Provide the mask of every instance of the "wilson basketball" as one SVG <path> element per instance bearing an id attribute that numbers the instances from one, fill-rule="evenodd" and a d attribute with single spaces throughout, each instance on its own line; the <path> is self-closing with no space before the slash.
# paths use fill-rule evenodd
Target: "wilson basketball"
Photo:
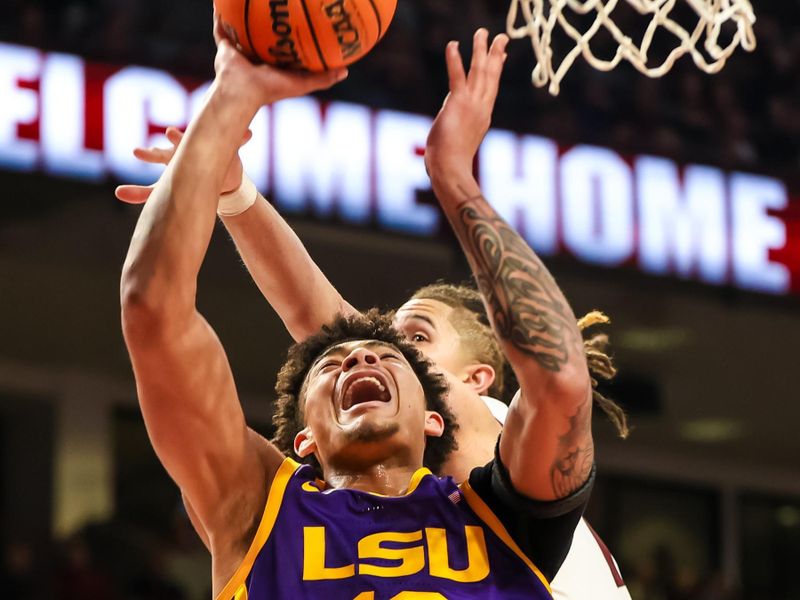
<path id="1" fill-rule="evenodd" d="M 369 52 L 384 34 L 394 14 L 397 0 L 268 0 L 259 2 L 248 0 L 215 0 L 215 4 L 229 37 L 245 54 L 281 68 L 304 69 L 311 71 L 321 71 L 349 65 Z"/>

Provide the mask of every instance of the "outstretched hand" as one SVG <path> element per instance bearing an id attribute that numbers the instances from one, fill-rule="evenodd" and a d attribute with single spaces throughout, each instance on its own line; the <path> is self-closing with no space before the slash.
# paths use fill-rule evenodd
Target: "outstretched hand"
<path id="1" fill-rule="evenodd" d="M 184 136 L 183 132 L 173 126 L 166 129 L 166 137 L 173 146 L 169 148 L 160 148 L 154 147 L 133 149 L 134 156 L 143 162 L 154 164 L 168 165 L 178 148 Z M 116 188 L 115 195 L 120 201 L 132 204 L 141 204 L 146 202 L 154 189 L 154 185 L 145 186 L 139 185 L 121 185 Z M 230 164 L 224 178 L 221 193 L 223 194 L 234 191 L 241 185 L 243 174 L 243 165 L 237 153 Z M 252 134 L 249 130 L 240 145 L 246 144 L 252 138 Z"/>
<path id="2" fill-rule="evenodd" d="M 497 35 L 488 48 L 488 31 L 482 27 L 474 35 L 472 56 L 469 72 L 465 73 L 457 42 L 450 42 L 446 49 L 446 60 L 450 90 L 428 136 L 425 154 L 425 163 L 431 177 L 466 171 L 471 173 L 473 160 L 478 148 L 489 128 L 506 54 L 506 48 L 509 38 L 504 34 Z"/>
<path id="3" fill-rule="evenodd" d="M 268 65 L 255 65 L 236 49 L 226 36 L 223 25 L 218 15 L 214 14 L 214 38 L 217 45 L 217 52 L 214 64 L 217 84 L 229 91 L 235 100 L 249 102 L 253 108 L 291 97 L 303 96 L 314 91 L 325 89 L 344 79 L 347 75 L 347 69 L 343 68 L 316 73 L 281 69 Z"/>

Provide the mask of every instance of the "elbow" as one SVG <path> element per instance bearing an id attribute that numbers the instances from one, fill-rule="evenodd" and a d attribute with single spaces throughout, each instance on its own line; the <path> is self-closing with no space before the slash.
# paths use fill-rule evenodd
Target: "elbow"
<path id="1" fill-rule="evenodd" d="M 130 343 L 135 340 L 147 337 L 159 329 L 160 311 L 157 304 L 149 293 L 129 277 L 123 276 L 120 289 L 120 303 L 122 328 L 125 339 Z"/>
<path id="2" fill-rule="evenodd" d="M 132 267 L 125 265 L 120 280 L 120 304 L 123 311 L 133 310 L 146 304 L 146 295 L 145 286 L 137 275 Z"/>
<path id="3" fill-rule="evenodd" d="M 157 252 L 139 248 L 133 242 L 122 270 L 120 281 L 120 303 L 122 331 L 128 345 L 150 344 L 154 339 L 163 338 L 184 322 L 186 316 L 195 313 L 195 303 L 196 280 L 187 281 L 175 264 L 175 260 L 160 260 Z"/>
<path id="4" fill-rule="evenodd" d="M 164 331 L 179 318 L 183 303 L 179 295 L 159 284 L 150 277 L 144 277 L 133 269 L 126 268 L 123 272 L 120 284 L 120 304 L 122 329 L 126 340 L 131 341 L 144 338 L 151 339 L 154 334 Z"/>
<path id="5" fill-rule="evenodd" d="M 577 361 L 576 364 L 566 364 L 556 373 L 549 375 L 544 382 L 539 378 L 529 383 L 531 389 L 539 389 L 540 393 L 534 395 L 549 400 L 556 405 L 559 411 L 565 414 L 574 414 L 591 402 L 592 396 L 592 383 L 588 368 L 585 361 Z"/>
<path id="6" fill-rule="evenodd" d="M 287 330 L 295 342 L 300 342 L 320 331 L 321 327 L 327 323 L 315 310 L 302 306 L 284 315 L 282 319 Z M 331 320 L 334 315 L 330 315 Z"/>
<path id="7" fill-rule="evenodd" d="M 580 361 L 578 364 L 569 366 L 554 382 L 555 389 L 554 396 L 560 399 L 565 409 L 571 414 L 579 411 L 588 404 L 591 405 L 592 393 L 592 382 L 588 367 L 584 361 Z"/>
<path id="8" fill-rule="evenodd" d="M 554 384 L 560 387 L 577 392 L 581 391 L 585 392 L 591 389 L 591 378 L 588 366 L 583 356 L 565 365 L 555 378 Z"/>
<path id="9" fill-rule="evenodd" d="M 148 291 L 143 291 L 134 286 L 130 287 L 123 286 L 121 292 L 121 321 L 123 336 L 129 349 L 149 347 L 180 336 L 181 332 L 185 330 L 192 316 L 197 313 L 193 302 L 187 303 L 179 298 L 174 298 L 170 295 L 160 296 Z"/>
<path id="10" fill-rule="evenodd" d="M 343 299 L 339 297 L 333 308 L 323 305 L 322 307 L 301 305 L 295 306 L 293 311 L 286 311 L 283 317 L 284 324 L 294 340 L 299 342 L 314 334 L 318 333 L 323 326 L 330 323 L 337 315 L 349 316 L 359 312 Z"/>

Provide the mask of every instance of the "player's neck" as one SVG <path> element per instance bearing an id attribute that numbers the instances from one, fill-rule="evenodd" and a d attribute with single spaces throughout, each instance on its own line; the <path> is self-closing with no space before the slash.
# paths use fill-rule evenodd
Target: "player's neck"
<path id="1" fill-rule="evenodd" d="M 361 468 L 356 471 L 340 468 L 326 470 L 325 476 L 326 482 L 333 488 L 342 488 L 353 489 L 388 496 L 401 496 L 407 492 L 414 473 L 419 469 L 420 465 L 378 463 L 367 468 Z"/>
<path id="2" fill-rule="evenodd" d="M 456 482 L 460 483 L 467 480 L 472 470 L 476 467 L 486 465 L 494 456 L 494 448 L 501 429 L 498 423 L 497 427 L 483 429 L 479 431 L 467 432 L 460 432 L 455 436 L 459 448 L 450 454 L 442 468 L 442 473 L 453 477 Z"/>
<path id="3" fill-rule="evenodd" d="M 453 477 L 459 483 L 467 480 L 472 469 L 486 464 L 493 458 L 495 445 L 502 428 L 477 392 L 471 390 L 463 392 L 454 398 L 451 390 L 451 405 L 456 416 L 458 427 L 455 434 L 458 449 L 450 454 L 443 467 L 442 472 Z"/>

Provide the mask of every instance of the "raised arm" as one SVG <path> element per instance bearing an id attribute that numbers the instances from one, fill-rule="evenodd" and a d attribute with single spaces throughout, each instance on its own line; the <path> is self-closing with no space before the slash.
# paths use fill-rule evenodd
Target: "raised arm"
<path id="1" fill-rule="evenodd" d="M 293 339 L 299 341 L 316 332 L 338 314 L 355 313 L 356 309 L 346 302 L 313 260 L 299 238 L 277 211 L 259 192 L 255 202 L 250 208 L 235 216 L 223 216 L 222 221 L 233 239 L 245 265 L 265 298 L 280 317 Z"/>
<path id="2" fill-rule="evenodd" d="M 485 199 L 472 173 L 473 158 L 489 127 L 505 56 L 506 36 L 498 36 L 487 51 L 488 32 L 480 29 L 475 35 L 472 62 L 466 75 L 456 43 L 448 45 L 446 53 L 450 92 L 432 128 L 426 148 L 426 161 L 433 189 L 458 238 L 476 278 L 496 335 L 521 384 L 521 391 L 511 404 L 501 439 L 500 454 L 517 491 L 537 500 L 553 500 L 570 495 L 589 478 L 594 457 L 591 429 L 591 382 L 574 313 L 545 266 L 523 239 L 496 212 Z"/>
<path id="3" fill-rule="evenodd" d="M 315 263 L 296 234 L 270 203 L 247 182 L 243 185 L 243 170 L 241 162 L 236 155 L 224 177 L 222 203 L 234 196 L 236 208 L 220 216 L 232 238 L 243 261 L 262 294 L 280 317 L 291 336 L 298 341 L 317 331 L 339 313 L 357 312 L 339 293 Z M 168 128 L 167 136 L 174 147 L 170 149 L 149 148 L 135 150 L 135 155 L 141 160 L 154 163 L 169 164 L 184 135 L 176 128 Z M 152 187 L 127 185 L 117 188 L 117 197 L 125 202 L 138 203 L 146 201 L 151 194 Z"/>
<path id="4" fill-rule="evenodd" d="M 252 118 L 262 104 L 329 86 L 344 73 L 338 72 L 312 76 L 293 74 L 265 67 L 253 67 L 226 41 L 220 39 L 215 66 L 217 77 L 205 106 L 187 131 L 186 139 L 156 186 L 137 224 L 123 270 L 121 285 L 122 324 L 136 379 L 139 398 L 148 433 L 159 458 L 178 485 L 205 533 L 215 556 L 215 581 L 217 577 L 217 555 L 237 550 L 263 508 L 268 486 L 283 458 L 277 450 L 247 428 L 224 350 L 210 326 L 195 309 L 196 279 L 215 225 L 217 201 L 225 173 Z"/>

